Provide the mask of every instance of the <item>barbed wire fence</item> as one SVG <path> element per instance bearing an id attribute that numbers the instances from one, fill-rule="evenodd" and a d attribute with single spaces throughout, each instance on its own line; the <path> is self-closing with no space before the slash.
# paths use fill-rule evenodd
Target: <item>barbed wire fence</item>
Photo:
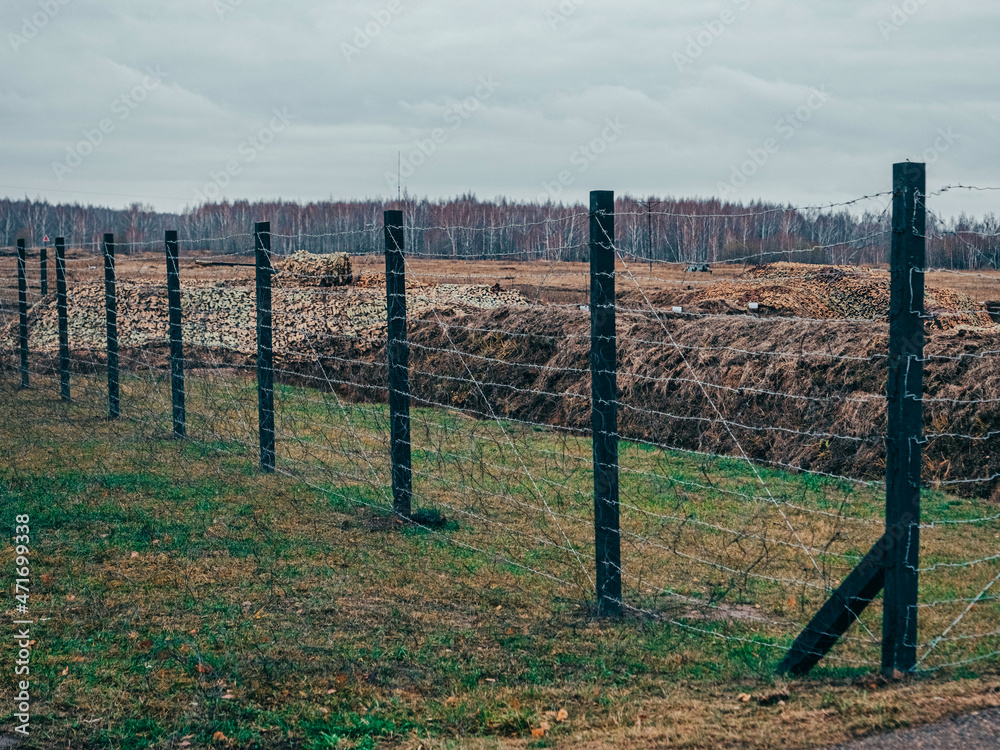
<path id="1" fill-rule="evenodd" d="M 169 436 L 308 485 L 346 507 L 361 508 L 393 527 L 411 525 L 486 565 L 522 576 L 524 595 L 657 621 L 701 637 L 767 649 L 787 665 L 798 649 L 810 665 L 823 656 L 848 667 L 933 671 L 994 662 L 1000 651 L 1000 567 L 997 440 L 1000 435 L 1000 333 L 985 311 L 931 284 L 924 304 L 922 282 L 946 273 L 997 283 L 989 274 L 894 264 L 893 279 L 885 272 L 772 263 L 766 252 L 731 259 L 708 280 L 693 257 L 669 262 L 624 249 L 616 236 L 614 195 L 595 192 L 590 212 L 548 219 L 558 248 L 544 261 L 459 261 L 421 252 L 421 236 L 432 233 L 468 239 L 498 227 L 412 224 L 404 212 L 386 212 L 384 225 L 311 237 L 365 249 L 381 237 L 386 255 L 357 254 L 351 285 L 324 269 L 283 258 L 302 238 L 273 232 L 265 222 L 243 235 L 118 244 L 111 234 L 99 245 L 55 246 L 56 295 L 48 293 L 50 268 L 19 244 L 15 258 L 2 257 L 6 312 L 18 288 L 18 320 L 5 325 L 3 382 L 14 404 L 24 389 L 54 394 L 51 410 L 34 401 L 15 418 L 50 424 L 54 462 L 62 428 L 110 418 L 108 445 L 93 448 L 104 471 L 117 470 L 115 442 L 151 452 Z M 843 243 L 774 252 L 781 259 L 829 250 L 849 262 L 860 248 L 895 240 L 936 243 L 942 231 L 922 187 L 900 211 L 900 186 L 837 206 L 876 201 L 893 228 Z M 920 335 L 893 352 L 891 315 L 917 317 Z M 865 586 L 840 600 L 849 616 L 816 620 L 828 601 L 857 582 L 856 570 L 868 571 Z M 902 390 L 886 395 L 885 384 L 900 363 L 926 372 L 918 389 L 904 373 Z M 243 250 L 189 263 L 181 249 L 235 244 Z M 917 516 L 891 518 L 893 485 L 902 487 Z M 886 486 L 894 440 L 909 472 Z M 883 636 L 888 618 L 903 634 L 887 663 Z M 907 406 L 910 432 L 893 434 L 889 414 Z M 875 596 L 890 575 L 898 581 L 886 607 Z M 903 529 L 904 553 L 884 542 L 893 528 Z M 264 522 L 248 531 L 267 544 L 274 534 Z M 899 307 L 897 287 L 919 302 Z M 589 237 L 566 229 L 587 219 Z M 266 511 L 267 497 L 254 497 L 254 509 Z"/>

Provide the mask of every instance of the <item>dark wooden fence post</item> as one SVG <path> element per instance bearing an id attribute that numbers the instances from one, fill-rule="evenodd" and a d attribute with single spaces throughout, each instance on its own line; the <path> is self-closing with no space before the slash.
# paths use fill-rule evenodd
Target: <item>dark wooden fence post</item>
<path id="1" fill-rule="evenodd" d="M 601 615 L 619 615 L 622 611 L 622 578 L 620 544 L 617 400 L 617 352 L 615 294 L 615 220 L 614 193 L 610 191 L 592 191 L 590 198 L 590 249 L 592 418 L 594 473 L 595 533 L 598 610 Z"/>
<path id="2" fill-rule="evenodd" d="M 781 673 L 805 674 L 823 657 L 884 587 L 882 671 L 892 677 L 915 670 L 916 660 L 922 424 L 924 321 L 924 284 L 926 211 L 925 200 L 925 164 L 905 163 L 893 165 L 893 216 L 887 405 L 886 532 L 800 634 L 777 670 Z"/>
<path id="3" fill-rule="evenodd" d="M 182 329 L 182 305 L 179 274 L 179 252 L 177 231 L 169 230 L 165 232 L 170 353 L 173 430 L 175 436 L 182 438 L 186 436 L 186 423 L 184 369 L 184 355 Z"/>
<path id="4" fill-rule="evenodd" d="M 391 469 L 394 511 L 408 519 L 412 511 L 412 480 L 410 412 L 409 359 L 407 332 L 403 217 L 402 211 L 384 211 L 384 220 L 388 338 L 387 344 L 391 441 Z"/>
<path id="5" fill-rule="evenodd" d="M 65 255 L 65 239 L 58 236 L 55 241 L 57 301 L 60 381 L 60 395 L 63 401 L 70 401 L 70 360 L 68 330 L 68 310 Z"/>
<path id="6" fill-rule="evenodd" d="M 259 417 L 260 469 L 266 473 L 274 473 L 276 465 L 275 440 L 273 341 L 272 318 L 272 289 L 273 271 L 271 259 L 271 235 L 269 222 L 257 222 L 255 228 L 257 339 L 258 343 L 257 366 Z"/>
<path id="7" fill-rule="evenodd" d="M 120 388 L 118 355 L 117 300 L 115 262 L 115 245 L 114 234 L 109 233 L 104 235 L 103 249 L 104 253 L 107 343 L 107 365 L 108 381 L 109 415 L 112 420 L 120 416 Z"/>
<path id="8" fill-rule="evenodd" d="M 889 675 L 914 671 L 916 663 L 920 504 L 923 424 L 924 272 L 926 261 L 926 208 L 924 204 L 926 189 L 925 164 L 905 162 L 893 165 L 893 228 L 891 250 L 891 294 L 890 298 L 888 398 L 886 536 L 893 540 L 885 559 L 885 589 L 883 622 L 882 671 Z"/>
<path id="9" fill-rule="evenodd" d="M 29 388 L 28 324 L 27 289 L 25 240 L 19 239 L 17 243 L 18 300 L 19 304 L 19 340 L 21 388 Z"/>
<path id="10" fill-rule="evenodd" d="M 42 247 L 40 250 L 40 288 L 41 296 L 45 297 L 48 293 L 48 258 L 47 247 Z"/>

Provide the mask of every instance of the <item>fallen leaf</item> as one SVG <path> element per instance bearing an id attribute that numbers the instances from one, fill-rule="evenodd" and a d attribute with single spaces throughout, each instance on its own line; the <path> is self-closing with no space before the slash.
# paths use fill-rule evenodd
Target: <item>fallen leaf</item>
<path id="1" fill-rule="evenodd" d="M 565 709 L 560 709 L 556 716 L 556 721 L 561 722 L 566 721 L 569 717 L 568 711 Z"/>
<path id="2" fill-rule="evenodd" d="M 61 673 L 62 676 L 67 676 L 69 673 L 69 669 L 67 666 Z"/>
<path id="3" fill-rule="evenodd" d="M 214 671 L 214 669 L 202 663 L 200 663 L 196 666 L 196 670 L 200 673 L 205 674 L 210 673 Z"/>
<path id="4" fill-rule="evenodd" d="M 230 693 L 227 693 L 223 695 L 222 694 L 221 699 L 226 700 L 231 700 L 236 699 L 234 695 Z"/>
<path id="5" fill-rule="evenodd" d="M 742 693 L 738 695 L 737 699 L 740 701 L 745 703 L 750 701 L 751 700 L 751 696 L 746 693 Z"/>
<path id="6" fill-rule="evenodd" d="M 139 634 L 135 631 L 133 630 L 128 633 L 129 638 L 134 640 L 138 638 Z"/>
<path id="7" fill-rule="evenodd" d="M 132 557 L 130 558 L 137 558 L 139 557 L 139 553 L 135 551 L 133 551 L 130 556 Z"/>
<path id="8" fill-rule="evenodd" d="M 549 731 L 551 727 L 551 725 L 546 722 L 541 722 L 540 724 L 540 728 L 545 732 Z"/>
<path id="9" fill-rule="evenodd" d="M 534 728 L 530 731 L 533 737 L 540 738 L 545 736 L 545 730 L 540 728 Z"/>
<path id="10" fill-rule="evenodd" d="M 43 573 L 40 577 L 42 584 L 50 584 L 53 580 L 53 575 L 47 573 Z"/>
<path id="11" fill-rule="evenodd" d="M 222 731 L 216 731 L 213 736 L 213 740 L 222 742 L 229 741 Z"/>

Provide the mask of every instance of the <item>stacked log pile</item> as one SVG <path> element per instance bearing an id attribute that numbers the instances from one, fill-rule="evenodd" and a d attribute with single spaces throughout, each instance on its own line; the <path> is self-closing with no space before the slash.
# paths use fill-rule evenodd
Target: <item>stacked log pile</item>
<path id="1" fill-rule="evenodd" d="M 290 285 L 328 287 L 349 285 L 353 280 L 351 259 L 348 254 L 343 252 L 328 254 L 315 254 L 299 250 L 280 263 L 279 275 L 284 283 Z"/>
<path id="2" fill-rule="evenodd" d="M 847 266 L 822 266 L 788 263 L 775 263 L 754 268 L 737 278 L 715 282 L 682 296 L 681 303 L 688 312 L 746 312 L 750 303 L 757 303 L 759 314 L 818 319 L 855 319 L 888 320 L 890 293 L 890 278 L 887 272 Z M 986 310 L 966 295 L 954 290 L 928 287 L 926 291 L 925 311 L 935 317 L 930 323 L 931 328 L 945 330 L 959 326 L 988 327 L 994 324 Z"/>
<path id="3" fill-rule="evenodd" d="M 325 289 L 275 285 L 272 292 L 275 353 L 323 351 L 325 339 L 341 338 L 385 339 L 386 307 L 384 287 Z M 182 291 L 185 344 L 206 349 L 225 349 L 251 356 L 256 352 L 255 292 L 253 287 L 229 285 L 191 286 Z M 165 286 L 118 282 L 118 321 L 119 345 L 123 350 L 166 342 L 168 313 Z M 421 285 L 408 290 L 407 310 L 412 319 L 439 314 L 452 319 L 476 310 L 527 304 L 519 292 L 484 286 L 443 285 L 438 287 Z M 76 285 L 68 294 L 69 337 L 75 349 L 100 349 L 105 343 L 104 285 L 100 282 Z M 30 317 L 30 338 L 32 350 L 50 352 L 58 350 L 57 311 L 54 295 L 50 295 L 32 309 Z M 16 349 L 16 327 L 8 325 L 3 333 L 4 349 Z"/>

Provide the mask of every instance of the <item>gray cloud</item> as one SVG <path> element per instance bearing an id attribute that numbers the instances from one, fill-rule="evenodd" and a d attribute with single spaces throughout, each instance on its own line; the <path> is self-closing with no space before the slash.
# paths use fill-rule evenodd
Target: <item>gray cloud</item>
<path id="1" fill-rule="evenodd" d="M 0 11 L 1 193 L 120 204 L 136 198 L 170 211 L 191 203 L 202 188 L 235 160 L 240 169 L 220 191 L 227 197 L 311 199 L 391 195 L 385 173 L 395 171 L 397 150 L 410 158 L 440 129 L 447 135 L 403 182 L 412 194 L 448 197 L 465 191 L 533 200 L 565 169 L 575 176 L 560 198 L 578 201 L 593 187 L 641 194 L 712 195 L 772 137 L 780 145 L 730 197 L 821 204 L 888 188 L 891 162 L 933 156 L 928 175 L 933 187 L 954 182 L 995 186 L 1000 108 L 993 80 L 1000 55 L 995 36 L 1000 7 L 985 0 L 904 2 L 729 0 L 701 3 L 617 3 L 606 0 L 512 0 L 502 3 L 388 1 L 320 3 L 303 0 L 186 0 L 152 5 L 116 0 L 8 0 Z M 116 126 L 61 182 L 53 168 L 107 117 Z M 953 195 L 938 199 L 941 213 L 994 211 L 995 194 Z M 573 157 L 599 137 L 608 118 L 620 119 L 624 131 L 582 170 Z M 123 120 L 116 106 L 157 66 L 167 75 Z M 786 139 L 777 123 L 803 107 L 816 89 L 830 98 Z M 276 108 L 295 115 L 290 125 L 260 147 L 240 148 L 266 128 Z M 475 98 L 482 77 L 500 83 L 490 98 Z M 957 136 L 941 150 L 941 131 Z"/>

